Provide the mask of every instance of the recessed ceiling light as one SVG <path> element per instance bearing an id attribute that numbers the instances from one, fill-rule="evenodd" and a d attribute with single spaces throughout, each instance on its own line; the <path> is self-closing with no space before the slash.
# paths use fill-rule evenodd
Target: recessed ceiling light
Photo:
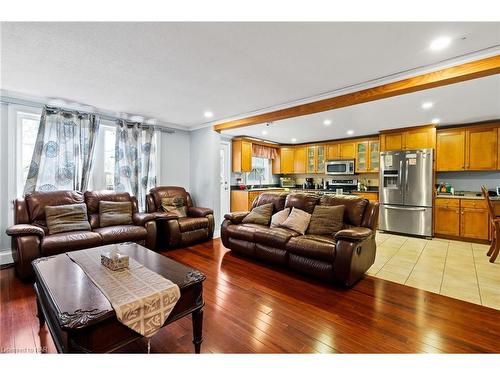
<path id="1" fill-rule="evenodd" d="M 354 134 L 354 130 L 348 130 L 347 133 L 347 135 L 353 135 Z"/>
<path id="2" fill-rule="evenodd" d="M 440 119 L 439 118 L 435 118 L 431 120 L 432 124 L 438 124 L 440 123 Z"/>
<path id="3" fill-rule="evenodd" d="M 269 133 L 265 130 L 261 132 L 263 136 L 264 135 L 267 135 Z"/>
<path id="4" fill-rule="evenodd" d="M 331 125 L 331 123 L 332 123 L 330 119 L 327 119 L 323 121 L 323 124 L 327 126 Z"/>
<path id="5" fill-rule="evenodd" d="M 440 37 L 438 38 L 437 38 L 431 42 L 430 47 L 431 50 L 436 51 L 441 50 L 449 46 L 451 42 L 451 38 L 449 37 Z"/>
<path id="6" fill-rule="evenodd" d="M 205 111 L 204 113 L 204 117 L 209 118 L 213 117 L 213 112 L 209 111 Z"/>
<path id="7" fill-rule="evenodd" d="M 429 109 L 433 107 L 433 103 L 431 102 L 425 102 L 423 103 L 422 104 L 422 109 Z"/>
<path id="8" fill-rule="evenodd" d="M 291 142 L 295 142 L 298 140 L 296 138 L 292 138 L 291 141 Z"/>

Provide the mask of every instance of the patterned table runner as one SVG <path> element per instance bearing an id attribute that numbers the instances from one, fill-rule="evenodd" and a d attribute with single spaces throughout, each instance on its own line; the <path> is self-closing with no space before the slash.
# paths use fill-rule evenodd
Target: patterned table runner
<path id="1" fill-rule="evenodd" d="M 129 260 L 129 268 L 115 271 L 110 270 L 101 264 L 101 254 L 110 250 L 96 248 L 66 253 L 70 259 L 77 263 L 111 303 L 118 319 L 121 323 L 144 336 L 150 337 L 162 327 L 180 297 L 180 291 L 177 285 L 143 266 L 131 258 Z"/>

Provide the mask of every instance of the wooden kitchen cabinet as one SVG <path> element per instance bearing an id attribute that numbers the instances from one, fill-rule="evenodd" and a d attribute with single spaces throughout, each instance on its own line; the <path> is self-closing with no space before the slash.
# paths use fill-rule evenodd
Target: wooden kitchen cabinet
<path id="1" fill-rule="evenodd" d="M 278 154 L 278 158 L 273 161 L 272 170 L 273 174 L 289 174 L 294 173 L 294 148 L 290 147 L 280 147 Z"/>
<path id="2" fill-rule="evenodd" d="M 379 140 L 368 141 L 368 146 L 369 154 L 368 156 L 369 166 L 368 168 L 369 172 L 378 172 L 380 168 L 380 144 Z"/>
<path id="3" fill-rule="evenodd" d="M 437 133 L 436 171 L 460 171 L 465 169 L 465 131 L 461 129 L 450 130 L 440 131 Z"/>
<path id="4" fill-rule="evenodd" d="M 260 190 L 231 190 L 231 201 L 230 208 L 231 212 L 250 211 L 255 198 L 264 193 L 270 193 L 268 192 L 277 193 L 286 191 L 280 188 L 275 189 L 271 188 L 270 189 Z"/>
<path id="5" fill-rule="evenodd" d="M 498 129 L 495 127 L 476 127 L 478 126 L 466 129 L 465 134 L 466 139 L 465 158 L 465 169 L 472 170 L 495 170 L 497 167 L 497 135 Z"/>
<path id="6" fill-rule="evenodd" d="M 440 235 L 464 238 L 484 240 L 488 240 L 489 236 L 489 216 L 483 200 L 447 198 L 436 198 L 434 209 L 434 234 Z"/>
<path id="7" fill-rule="evenodd" d="M 327 160 L 333 160 L 340 159 L 340 144 L 338 143 L 334 143 L 336 144 L 330 144 L 326 145 L 326 156 Z"/>
<path id="8" fill-rule="evenodd" d="M 325 146 L 319 145 L 312 145 L 307 147 L 307 170 L 306 168 L 307 173 L 325 173 Z"/>
<path id="9" fill-rule="evenodd" d="M 252 170 L 252 143 L 246 140 L 238 139 L 232 140 L 232 171 L 236 173 L 249 172 Z"/>
<path id="10" fill-rule="evenodd" d="M 381 132 L 380 139 L 380 147 L 381 151 L 407 150 L 425 148 L 435 148 L 436 134 L 436 130 L 434 126 L 424 126 L 420 127 L 409 128 L 402 130 Z"/>
<path id="11" fill-rule="evenodd" d="M 470 127 L 444 130 L 437 133 L 436 171 L 488 170 L 496 170 L 498 167 L 498 159 L 499 155 L 498 144 L 498 129 L 494 126 L 472 126 Z"/>
<path id="12" fill-rule="evenodd" d="M 342 142 L 344 143 L 340 143 L 340 155 L 341 159 L 355 159 L 356 153 L 356 143 L 354 142 Z"/>
<path id="13" fill-rule="evenodd" d="M 368 141 L 356 142 L 356 173 L 375 172 L 379 172 L 379 163 L 380 157 L 379 144 L 380 144 L 378 140 L 366 140 Z"/>
<path id="14" fill-rule="evenodd" d="M 294 173 L 306 173 L 307 157 L 307 148 L 306 146 L 303 146 L 299 147 L 295 147 L 294 150 Z"/>

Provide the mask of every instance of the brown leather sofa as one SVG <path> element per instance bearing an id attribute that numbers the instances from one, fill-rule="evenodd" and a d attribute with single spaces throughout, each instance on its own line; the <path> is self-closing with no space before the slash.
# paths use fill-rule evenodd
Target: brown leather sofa
<path id="1" fill-rule="evenodd" d="M 158 235 L 157 240 L 157 247 L 161 249 L 185 246 L 198 242 L 208 240 L 213 237 L 214 227 L 214 221 L 213 210 L 208 208 L 194 207 L 191 196 L 184 188 L 175 186 L 162 186 L 151 189 L 149 194 L 146 195 L 146 208 L 147 212 L 156 214 L 157 220 Z M 182 196 L 186 205 L 186 209 L 187 217 L 179 217 L 164 212 L 161 203 L 162 198 L 172 198 L 170 197 Z"/>
<path id="2" fill-rule="evenodd" d="M 378 219 L 378 203 L 372 202 L 360 197 L 310 194 L 264 193 L 255 199 L 252 208 L 268 203 L 273 203 L 273 214 L 287 207 L 295 207 L 312 214 L 316 205 L 345 205 L 343 229 L 339 231 L 333 236 L 326 236 L 306 234 L 302 235 L 285 228 L 275 228 L 254 224 L 243 224 L 242 220 L 249 212 L 238 212 L 226 214 L 221 227 L 221 238 L 224 246 L 237 253 L 258 259 L 266 263 L 288 267 L 298 272 L 330 282 L 338 282 L 345 286 L 352 286 L 374 262 L 376 250 L 375 235 Z"/>
<path id="3" fill-rule="evenodd" d="M 49 256 L 69 251 L 99 246 L 107 244 L 126 242 L 136 242 L 142 244 L 151 249 L 155 249 L 156 233 L 155 215 L 139 213 L 136 198 L 131 196 L 127 193 L 119 193 L 108 191 L 88 191 L 83 193 L 76 191 L 55 191 L 53 192 L 36 192 L 29 194 L 23 199 L 16 199 L 15 204 L 15 224 L 7 229 L 6 233 L 12 237 L 14 262 L 17 275 L 24 279 L 29 278 L 33 275 L 31 263 L 34 259 L 44 256 Z M 92 231 L 75 231 L 59 233 L 50 235 L 47 228 L 45 218 L 45 206 L 51 206 L 72 204 L 85 203 Z M 133 210 L 133 224 L 103 227 L 99 226 L 99 204 L 100 200 L 111 201 L 131 202 Z"/>

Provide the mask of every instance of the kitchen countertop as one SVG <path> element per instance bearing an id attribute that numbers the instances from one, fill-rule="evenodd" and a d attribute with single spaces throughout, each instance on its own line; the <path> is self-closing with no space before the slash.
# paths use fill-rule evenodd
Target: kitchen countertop
<path id="1" fill-rule="evenodd" d="M 466 195 L 444 195 L 438 194 L 437 193 L 436 198 L 453 199 L 461 199 L 480 200 L 484 200 L 484 197 L 482 196 Z M 500 200 L 500 197 L 491 197 L 490 195 L 490 200 Z"/>

